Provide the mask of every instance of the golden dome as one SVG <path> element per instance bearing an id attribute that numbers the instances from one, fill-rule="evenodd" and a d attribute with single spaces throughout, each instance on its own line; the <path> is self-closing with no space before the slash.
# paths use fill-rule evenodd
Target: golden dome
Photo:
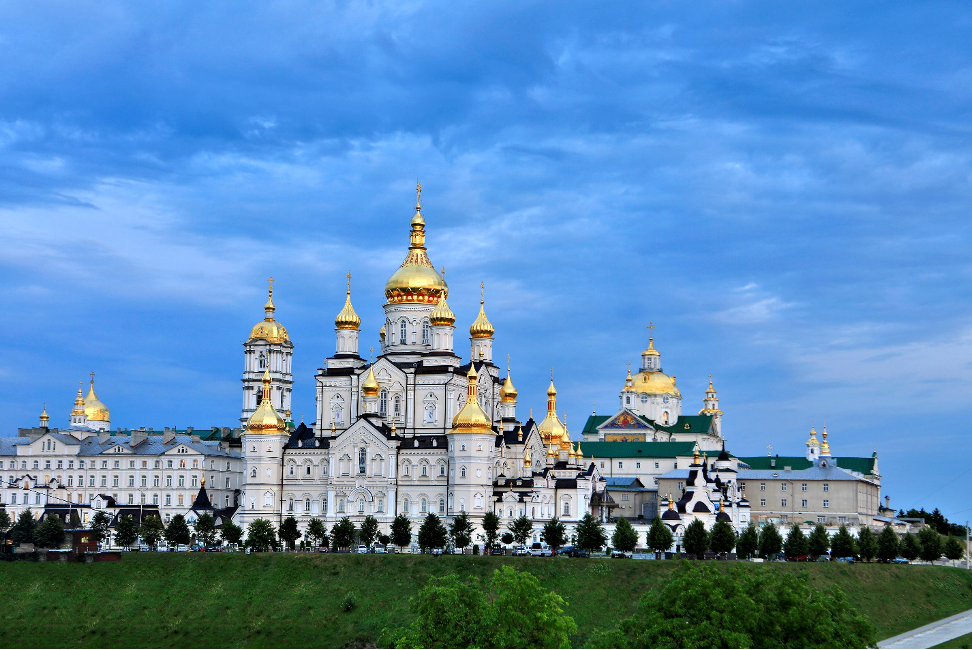
<path id="1" fill-rule="evenodd" d="M 823 441 L 821 445 L 821 455 L 830 456 L 830 449 L 828 441 L 827 442 L 828 433 L 825 425 L 822 432 Z"/>
<path id="2" fill-rule="evenodd" d="M 91 375 L 90 389 L 84 400 L 84 410 L 87 420 L 92 421 L 110 421 L 110 415 L 109 410 L 97 397 L 94 391 L 94 371 Z"/>
<path id="3" fill-rule="evenodd" d="M 515 402 L 517 398 L 518 393 L 511 380 L 510 373 L 509 358 L 508 361 L 507 377 L 500 391 L 500 397 L 502 402 Z"/>
<path id="4" fill-rule="evenodd" d="M 380 387 L 373 372 L 373 365 L 369 367 L 369 373 L 361 385 L 362 394 L 367 397 L 377 397 Z"/>
<path id="5" fill-rule="evenodd" d="M 453 419 L 451 433 L 488 433 L 492 431 L 490 422 L 486 414 L 479 405 L 477 398 L 477 391 L 478 375 L 473 364 L 470 364 L 470 368 L 467 374 L 468 386 L 468 392 L 466 401 L 463 407 Z"/>
<path id="6" fill-rule="evenodd" d="M 46 402 L 44 405 L 40 418 L 41 426 L 46 426 L 46 423 L 49 422 L 49 416 L 46 410 Z"/>
<path id="7" fill-rule="evenodd" d="M 556 398 L 557 392 L 554 386 L 552 376 L 551 382 L 547 392 L 548 398 L 548 411 L 546 416 L 539 426 L 539 433 L 544 444 L 552 444 L 560 441 L 563 436 L 566 432 L 566 428 L 561 422 L 556 412 Z"/>
<path id="8" fill-rule="evenodd" d="M 385 286 L 386 299 L 388 303 L 414 303 L 437 304 L 440 297 L 448 295 L 448 287 L 444 279 L 435 269 L 428 257 L 425 245 L 425 221 L 421 214 L 421 185 L 417 184 L 416 214 L 411 221 L 411 242 L 408 253 L 400 268 L 390 277 Z"/>
<path id="9" fill-rule="evenodd" d="M 265 319 L 254 326 L 251 331 L 249 339 L 263 339 L 271 343 L 280 343 L 289 342 L 289 336 L 287 330 L 278 322 L 274 318 L 275 306 L 272 300 L 272 285 L 270 286 L 268 300 L 265 306 Z"/>
<path id="10" fill-rule="evenodd" d="M 528 467 L 532 465 L 532 461 L 529 450 L 530 449 L 526 449 L 523 462 L 524 467 Z"/>
<path id="11" fill-rule="evenodd" d="M 445 294 L 440 296 L 437 306 L 430 315 L 430 324 L 434 326 L 454 326 L 456 318 L 454 314 L 447 304 Z"/>
<path id="12" fill-rule="evenodd" d="M 649 346 L 643 351 L 642 356 L 660 356 L 660 354 L 653 346 L 653 339 L 651 336 L 649 339 Z"/>
<path id="13" fill-rule="evenodd" d="M 285 433 L 286 422 L 276 411 L 272 405 L 269 370 L 265 370 L 262 380 L 263 387 L 261 403 L 247 421 L 247 431 L 261 433 Z"/>
<path id="14" fill-rule="evenodd" d="M 553 444 L 551 443 L 547 450 L 547 457 L 556 457 L 557 453 L 555 448 Z"/>
<path id="15" fill-rule="evenodd" d="M 335 325 L 337 329 L 345 329 L 356 330 L 360 328 L 361 320 L 354 310 L 350 299 L 351 287 L 350 289 L 351 273 L 349 270 L 347 277 L 348 283 L 346 301 L 344 306 L 335 319 Z"/>
<path id="16" fill-rule="evenodd" d="M 629 376 L 626 380 L 625 385 L 621 392 L 647 393 L 645 394 L 658 395 L 671 394 L 680 398 L 681 395 L 675 381 L 675 377 L 667 375 L 660 371 L 641 371 L 632 376 L 629 370 Z"/>
<path id="17" fill-rule="evenodd" d="M 581 447 L 581 441 L 579 440 L 577 441 L 576 450 L 576 457 L 579 458 L 583 458 L 583 453 Z"/>
<path id="18" fill-rule="evenodd" d="M 470 327 L 470 335 L 474 338 L 489 338 L 493 337 L 495 330 L 485 314 L 484 307 L 484 283 L 481 282 L 481 303 L 479 312 L 476 318 Z"/>
<path id="19" fill-rule="evenodd" d="M 386 326 L 384 325 L 380 328 L 379 333 L 380 341 L 384 342 L 386 338 Z"/>
<path id="20" fill-rule="evenodd" d="M 573 448 L 572 442 L 568 431 L 565 426 L 563 434 L 560 439 L 560 448 L 563 450 L 572 450 Z"/>
<path id="21" fill-rule="evenodd" d="M 812 426 L 810 434 L 810 437 L 805 444 L 809 447 L 814 446 L 814 447 L 819 446 L 819 442 L 816 437 L 815 427 Z"/>
<path id="22" fill-rule="evenodd" d="M 74 406 L 71 412 L 72 417 L 73 416 L 85 415 L 84 404 L 84 400 L 82 396 L 82 388 L 83 382 L 79 381 L 79 386 L 76 398 L 74 402 Z"/>

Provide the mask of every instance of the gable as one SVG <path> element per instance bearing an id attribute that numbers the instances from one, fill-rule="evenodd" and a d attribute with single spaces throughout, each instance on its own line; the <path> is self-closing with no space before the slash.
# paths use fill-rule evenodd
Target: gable
<path id="1" fill-rule="evenodd" d="M 646 421 L 639 417 L 631 411 L 624 409 L 619 413 L 608 419 L 598 427 L 599 430 L 610 429 L 634 429 L 645 430 L 650 428 Z"/>

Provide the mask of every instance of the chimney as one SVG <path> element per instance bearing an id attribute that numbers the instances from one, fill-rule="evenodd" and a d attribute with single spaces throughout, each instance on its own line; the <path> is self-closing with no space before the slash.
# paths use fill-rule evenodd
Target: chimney
<path id="1" fill-rule="evenodd" d="M 193 434 L 191 437 L 191 441 L 194 443 L 198 443 L 201 441 L 199 435 Z"/>
<path id="2" fill-rule="evenodd" d="M 111 436 L 108 431 L 103 431 L 98 434 L 99 443 L 104 444 L 110 440 Z"/>
<path id="3" fill-rule="evenodd" d="M 147 438 L 147 433 L 143 431 L 132 431 L 130 440 L 130 444 L 133 448 L 144 442 Z"/>
<path id="4" fill-rule="evenodd" d="M 890 497 L 886 495 L 885 498 L 885 508 L 889 510 L 890 510 Z"/>
<path id="5" fill-rule="evenodd" d="M 163 433 L 163 444 L 169 444 L 174 442 L 176 435 L 174 430 L 168 430 Z"/>

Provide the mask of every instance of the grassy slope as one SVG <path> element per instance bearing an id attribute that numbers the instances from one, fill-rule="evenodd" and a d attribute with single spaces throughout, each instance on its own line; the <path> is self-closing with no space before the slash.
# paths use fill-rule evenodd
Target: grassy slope
<path id="1" fill-rule="evenodd" d="M 0 645 L 4 647 L 339 647 L 374 644 L 382 630 L 409 622 L 408 597 L 432 575 L 455 571 L 461 575 L 486 577 L 503 562 L 532 571 L 544 585 L 563 595 L 581 630 L 573 645 L 580 646 L 594 628 L 607 626 L 635 610 L 640 595 L 660 582 L 676 563 L 621 560 L 572 560 L 568 559 L 286 554 L 128 554 L 123 561 L 83 565 L 71 563 L 3 563 L 0 568 L 5 579 L 0 584 Z M 969 608 L 972 597 L 972 571 L 929 566 L 808 564 L 770 564 L 771 570 L 790 571 L 809 570 L 817 586 L 834 582 L 844 589 L 850 601 L 877 625 L 883 639 Z M 341 603 L 348 592 L 353 592 L 358 606 L 350 615 L 341 611 Z"/>

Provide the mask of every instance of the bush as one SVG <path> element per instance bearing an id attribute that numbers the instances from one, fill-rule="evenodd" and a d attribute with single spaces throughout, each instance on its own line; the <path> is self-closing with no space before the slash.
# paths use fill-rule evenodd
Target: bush
<path id="1" fill-rule="evenodd" d="M 941 536 L 933 527 L 924 527 L 918 533 L 917 538 L 919 549 L 919 555 L 922 560 L 930 562 L 938 560 L 942 556 L 943 546 Z"/>
<path id="2" fill-rule="evenodd" d="M 480 553 L 480 548 L 478 544 L 474 544 L 473 547 L 473 555 L 479 555 Z"/>
<path id="3" fill-rule="evenodd" d="M 345 597 L 342 602 L 341 608 L 343 612 L 348 613 L 352 612 L 356 607 L 356 601 L 353 593 L 349 592 Z"/>

